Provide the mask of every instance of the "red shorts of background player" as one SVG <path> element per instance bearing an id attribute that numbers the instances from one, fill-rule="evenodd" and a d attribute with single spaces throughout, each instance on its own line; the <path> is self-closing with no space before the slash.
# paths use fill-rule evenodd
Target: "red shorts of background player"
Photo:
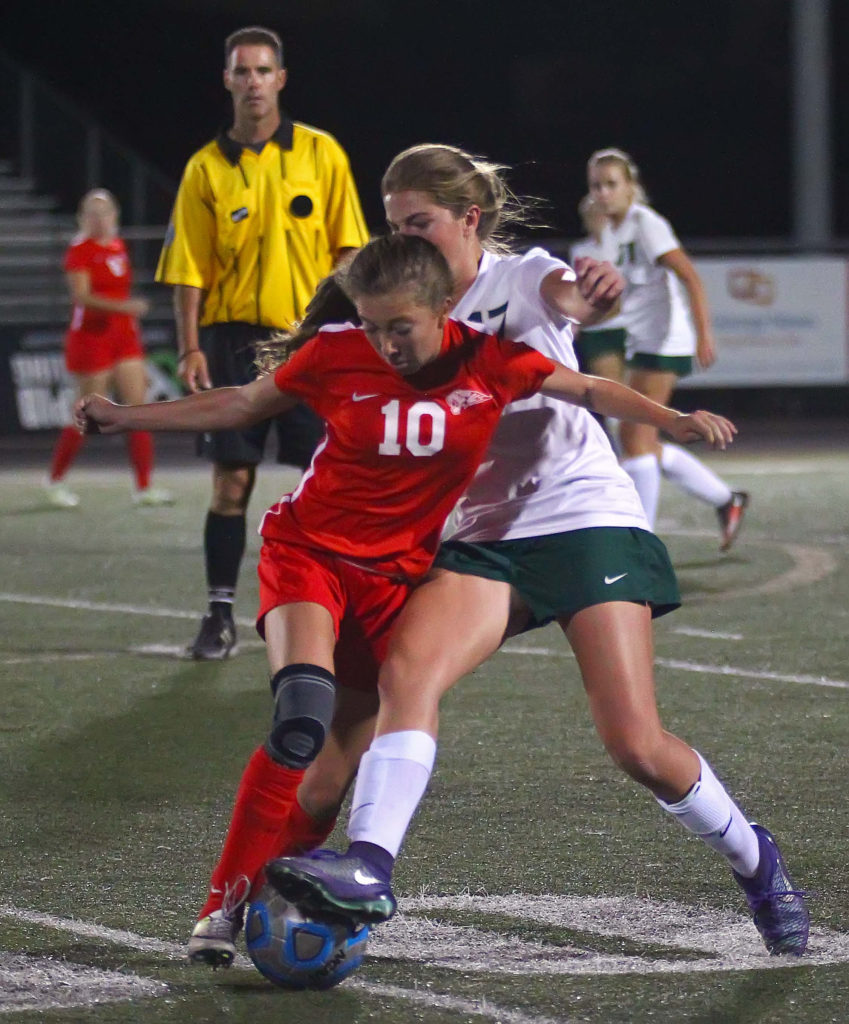
<path id="1" fill-rule="evenodd" d="M 143 359 L 145 355 L 138 329 L 130 317 L 128 323 L 111 326 L 102 332 L 94 333 L 79 331 L 68 331 L 65 341 L 65 363 L 68 371 L 75 374 L 94 374 L 110 369 L 120 362 L 132 359 Z"/>
<path id="2" fill-rule="evenodd" d="M 376 689 L 379 668 L 386 654 L 391 628 L 412 589 L 411 583 L 379 574 L 350 563 L 329 552 L 267 539 L 262 544 L 258 569 L 260 589 L 260 606 L 257 618 L 257 630 L 264 638 L 264 618 L 274 607 L 297 602 L 314 602 L 326 608 L 332 616 L 337 637 L 334 659 L 336 680 L 339 684 L 360 690 Z"/>

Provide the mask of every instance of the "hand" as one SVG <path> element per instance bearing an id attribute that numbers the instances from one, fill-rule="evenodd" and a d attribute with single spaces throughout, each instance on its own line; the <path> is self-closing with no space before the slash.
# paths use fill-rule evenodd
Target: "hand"
<path id="1" fill-rule="evenodd" d="M 696 350 L 696 360 L 699 367 L 703 369 L 707 369 L 715 363 L 717 356 L 715 341 L 711 334 L 705 334 L 698 338 Z"/>
<path id="2" fill-rule="evenodd" d="M 679 413 L 677 418 L 665 431 L 678 443 L 690 443 L 702 439 L 715 448 L 724 449 L 732 442 L 737 430 L 736 426 L 723 416 L 700 410 L 689 414 Z"/>
<path id="3" fill-rule="evenodd" d="M 122 424 L 123 414 L 125 407 L 117 405 L 106 398 L 95 394 L 82 396 L 75 404 L 73 410 L 73 424 L 82 435 L 89 434 L 102 433 L 107 434 L 120 432 L 123 428 Z"/>
<path id="4" fill-rule="evenodd" d="M 595 308 L 605 310 L 610 308 L 620 298 L 625 286 L 625 279 L 609 262 L 596 260 L 590 257 L 579 257 L 575 263 L 578 289 L 584 300 Z"/>
<path id="5" fill-rule="evenodd" d="M 146 299 L 140 298 L 131 298 L 126 301 L 126 312 L 132 316 L 141 317 L 145 316 L 149 310 L 150 304 Z"/>
<path id="6" fill-rule="evenodd" d="M 206 357 L 200 349 L 190 349 L 179 357 L 177 365 L 177 375 L 191 393 L 212 388 L 212 384 L 209 374 Z"/>

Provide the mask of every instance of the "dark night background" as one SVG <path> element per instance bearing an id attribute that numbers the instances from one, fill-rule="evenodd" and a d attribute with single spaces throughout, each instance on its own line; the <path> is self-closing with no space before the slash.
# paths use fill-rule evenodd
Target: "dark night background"
<path id="1" fill-rule="evenodd" d="M 98 116 L 113 135 L 140 152 L 176 182 L 186 157 L 212 135 L 228 111 L 221 80 L 223 38 L 234 29 L 250 23 L 265 24 L 283 34 L 290 79 L 282 100 L 291 116 L 333 132 L 349 153 L 371 227 L 381 226 L 378 178 L 394 152 L 421 140 L 455 143 L 514 167 L 510 180 L 516 192 L 548 198 L 549 234 L 575 236 L 580 232 L 574 208 L 583 193 L 585 158 L 597 147 L 616 145 L 629 151 L 641 167 L 651 200 L 685 239 L 788 236 L 792 229 L 789 33 L 790 0 L 588 0 L 460 1 L 413 4 L 376 0 L 307 0 L 289 4 L 264 0 L 110 0 L 5 0 L 0 11 L 3 48 Z M 849 4 L 832 1 L 834 165 L 846 167 L 849 112 L 840 82 L 849 18 Z M 849 239 L 849 205 L 836 176 L 834 235 Z"/>

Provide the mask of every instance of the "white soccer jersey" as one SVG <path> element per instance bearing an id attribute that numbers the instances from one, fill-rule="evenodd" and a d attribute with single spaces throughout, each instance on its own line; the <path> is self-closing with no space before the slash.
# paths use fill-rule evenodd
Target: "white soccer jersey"
<path id="1" fill-rule="evenodd" d="M 622 313 L 629 335 L 629 354 L 636 352 L 673 356 L 691 356 L 695 354 L 696 338 L 690 315 L 689 303 L 682 285 L 675 274 L 657 263 L 661 256 L 681 246 L 669 222 L 649 207 L 634 202 L 619 227 L 615 227 L 608 222 L 602 230 L 601 243 L 604 250 L 614 254 L 613 259 L 626 280 L 626 288 L 622 301 Z"/>
<path id="2" fill-rule="evenodd" d="M 478 473 L 455 511 L 453 540 L 486 541 L 549 535 L 595 526 L 649 527 L 633 483 L 619 465 L 602 428 L 586 409 L 541 394 L 507 405 Z M 452 312 L 452 316 L 480 325 L 510 339 L 521 340 L 557 361 L 577 370 L 569 321 L 547 306 L 539 293 L 543 279 L 554 270 L 572 276 L 569 266 L 537 247 L 524 254 L 501 258 L 485 251 L 477 278 Z"/>
<path id="3" fill-rule="evenodd" d="M 615 264 L 616 253 L 612 250 L 607 251 L 601 243 L 591 236 L 589 236 L 573 244 L 570 249 L 570 260 L 573 267 L 578 258 L 585 257 L 608 262 Z M 602 321 L 581 327 L 581 334 L 588 334 L 596 331 L 621 329 L 626 326 L 624 316 L 620 312 Z"/>

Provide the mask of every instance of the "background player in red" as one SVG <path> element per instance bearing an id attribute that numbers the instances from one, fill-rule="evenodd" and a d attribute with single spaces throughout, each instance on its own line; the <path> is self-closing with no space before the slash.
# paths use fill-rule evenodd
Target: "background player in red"
<path id="1" fill-rule="evenodd" d="M 444 522 L 481 460 L 505 404 L 539 390 L 608 413 L 654 422 L 682 441 L 703 438 L 722 447 L 732 439 L 733 425 L 706 412 L 684 416 L 649 401 L 618 384 L 582 375 L 529 348 L 448 318 L 454 279 L 442 254 L 426 240 L 397 234 L 367 244 L 344 273 L 344 287 L 355 302 L 363 328 L 335 324 L 319 332 L 273 373 L 241 387 L 210 390 L 174 402 L 138 407 L 119 407 L 98 396 L 86 396 L 76 406 L 77 425 L 112 432 L 136 428 L 198 430 L 241 427 L 305 401 L 327 420 L 327 435 L 297 489 L 272 507 L 263 518 L 258 628 L 266 640 L 276 709 L 267 742 L 253 754 L 242 780 L 228 838 L 188 948 L 190 958 L 217 966 L 232 963 L 240 918 L 233 910 L 245 899 L 256 873 L 276 850 L 281 824 L 280 801 L 292 800 L 304 771 L 321 749 L 334 712 L 337 679 L 345 686 L 373 689 L 391 627 L 412 587 L 432 563 Z M 620 279 L 610 267 L 589 263 L 578 280 L 601 303 L 615 299 Z"/>
<path id="2" fill-rule="evenodd" d="M 135 404 L 144 401 L 147 389 L 144 355 L 137 319 L 148 311 L 148 303 L 144 299 L 131 296 L 131 268 L 124 242 L 118 235 L 119 208 L 115 197 L 106 189 L 94 189 L 84 195 L 77 210 L 80 232 L 73 240 L 65 256 L 64 264 L 73 305 L 72 317 L 65 341 L 65 360 L 67 369 L 75 378 L 80 396 L 93 391 L 114 391 L 122 401 Z M 150 485 L 154 458 L 152 437 L 147 431 L 131 431 L 128 437 L 128 448 L 135 479 L 134 502 L 140 505 L 170 504 L 174 500 L 167 490 Z M 64 483 L 64 477 L 84 441 L 83 436 L 71 425 L 62 430 L 54 450 L 48 483 L 45 488 L 48 501 L 56 507 L 73 508 L 79 504 L 79 497 Z"/>

